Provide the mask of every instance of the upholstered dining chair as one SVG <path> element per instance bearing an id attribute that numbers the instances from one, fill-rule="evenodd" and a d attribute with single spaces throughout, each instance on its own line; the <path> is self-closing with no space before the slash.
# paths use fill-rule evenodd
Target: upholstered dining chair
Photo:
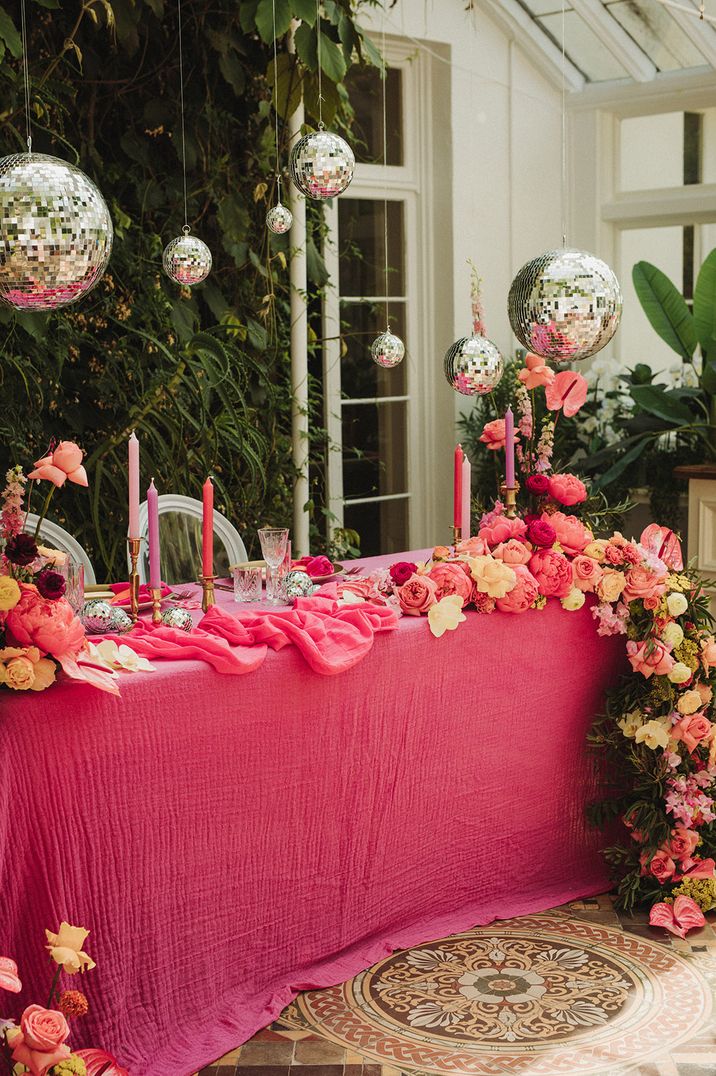
<path id="1" fill-rule="evenodd" d="M 96 581 L 94 570 L 88 555 L 75 538 L 66 531 L 58 524 L 45 519 L 42 524 L 40 531 L 40 543 L 66 553 L 84 566 L 84 579 L 85 585 L 93 585 Z M 31 513 L 27 515 L 26 528 L 27 532 L 34 535 L 38 520 L 38 515 Z"/>
<path id="2" fill-rule="evenodd" d="M 201 563 L 203 506 L 201 501 L 186 496 L 173 494 L 160 494 L 158 500 L 162 579 L 171 585 L 196 581 Z M 246 560 L 247 554 L 243 540 L 231 523 L 218 511 L 214 509 L 214 571 L 220 577 L 228 574 L 229 565 Z M 138 565 L 141 584 L 148 582 L 148 551 L 147 542 L 143 540 Z M 139 516 L 140 536 L 146 540 L 148 531 L 148 513 L 146 500 L 140 504 Z"/>

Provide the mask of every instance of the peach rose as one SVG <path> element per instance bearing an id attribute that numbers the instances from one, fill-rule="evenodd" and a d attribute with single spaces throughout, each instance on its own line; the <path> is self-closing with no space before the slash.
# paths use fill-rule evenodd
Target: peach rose
<path id="1" fill-rule="evenodd" d="M 61 441 L 50 455 L 34 463 L 35 469 L 28 475 L 31 480 L 50 480 L 56 487 L 61 487 L 67 479 L 75 483 L 86 487 L 88 484 L 86 472 L 82 464 L 83 452 L 76 443 L 68 441 Z"/>
<path id="2" fill-rule="evenodd" d="M 572 506 L 587 500 L 587 491 L 583 482 L 572 474 L 558 474 L 550 476 L 549 483 L 549 491 L 552 498 L 559 503 L 565 506 Z"/>
<path id="3" fill-rule="evenodd" d="M 566 554 L 575 555 L 583 552 L 585 548 L 593 539 L 592 532 L 588 530 L 576 516 L 570 516 L 560 511 L 549 514 L 544 512 L 542 519 L 551 524 L 555 531 L 557 540 Z"/>
<path id="4" fill-rule="evenodd" d="M 45 1076 L 53 1066 L 70 1057 L 71 1051 L 64 1043 L 69 1035 L 69 1027 L 65 1018 L 59 1011 L 46 1009 L 38 1005 L 29 1005 L 21 1016 L 21 1026 L 7 1029 L 6 1034 L 8 1044 L 12 1050 L 12 1058 L 29 1069 L 33 1076 Z"/>
<path id="5" fill-rule="evenodd" d="M 526 389 L 531 390 L 541 386 L 545 386 L 551 384 L 555 377 L 555 373 L 546 363 L 544 358 L 528 351 L 525 356 L 525 367 L 519 370 L 517 375 L 519 380 L 522 382 Z"/>
<path id="6" fill-rule="evenodd" d="M 456 595 L 460 597 L 463 607 L 468 604 L 471 599 L 473 584 L 468 565 L 463 562 L 452 562 L 435 565 L 429 572 L 429 577 L 436 585 L 436 598 L 438 602 L 446 596 Z"/>
<path id="7" fill-rule="evenodd" d="M 492 522 L 482 525 L 479 530 L 479 537 L 486 541 L 491 548 L 508 541 L 513 538 L 522 538 L 526 531 L 526 525 L 522 520 L 501 515 L 494 518 Z"/>
<path id="8" fill-rule="evenodd" d="M 35 646 L 44 654 L 50 654 L 60 660 L 64 657 L 75 659 L 85 646 L 86 639 L 84 629 L 66 599 L 48 600 L 41 597 L 33 585 L 21 584 L 22 596 L 16 606 L 8 612 L 5 623 L 8 640 L 20 646 Z"/>
<path id="9" fill-rule="evenodd" d="M 641 672 L 644 677 L 648 679 L 653 675 L 667 675 L 673 667 L 674 659 L 661 641 L 653 640 L 638 643 L 630 639 L 626 645 L 628 659 L 634 672 Z"/>
<path id="10" fill-rule="evenodd" d="M 593 559 L 600 563 L 604 561 L 605 557 L 605 551 L 608 544 L 606 540 L 602 539 L 597 539 L 593 541 L 590 541 L 583 551 L 584 555 Z"/>
<path id="11" fill-rule="evenodd" d="M 435 561 L 443 561 L 449 559 L 452 554 L 450 547 L 442 545 L 439 545 L 434 548 L 432 555 L 432 559 Z"/>
<path id="12" fill-rule="evenodd" d="M 623 573 L 610 567 L 602 570 L 602 575 L 595 587 L 596 592 L 601 601 L 612 603 L 618 600 L 622 593 L 625 585 L 625 577 Z"/>
<path id="13" fill-rule="evenodd" d="M 601 566 L 597 561 L 583 554 L 579 554 L 572 561 L 574 577 L 574 585 L 584 592 L 593 592 L 603 573 Z"/>
<path id="14" fill-rule="evenodd" d="M 512 568 L 516 576 L 516 584 L 505 596 L 496 600 L 497 609 L 506 613 L 522 613 L 532 606 L 539 593 L 539 589 L 537 581 L 524 564 L 513 564 Z"/>
<path id="15" fill-rule="evenodd" d="M 682 716 L 681 720 L 672 727 L 672 737 L 683 742 L 691 754 L 703 741 L 710 738 L 712 730 L 711 722 L 700 712 Z"/>
<path id="16" fill-rule="evenodd" d="M 529 563 L 529 569 L 538 585 L 540 593 L 546 596 L 566 597 L 572 589 L 573 579 L 572 565 L 563 554 L 551 549 L 540 549 L 533 554 Z"/>
<path id="17" fill-rule="evenodd" d="M 426 612 L 436 601 L 437 587 L 435 581 L 428 576 L 421 576 L 415 575 L 396 591 L 402 613 L 409 615 L 420 615 Z"/>
<path id="18" fill-rule="evenodd" d="M 702 705 L 709 705 L 713 698 L 713 691 L 709 685 L 702 683 L 696 684 L 694 689 L 699 693 L 701 699 Z"/>
<path id="19" fill-rule="evenodd" d="M 473 556 L 490 554 L 489 547 L 485 539 L 478 536 L 474 536 L 463 540 L 456 545 L 456 552 L 460 555 L 466 555 Z"/>
<path id="20" fill-rule="evenodd" d="M 505 430 L 505 423 L 504 419 L 495 419 L 485 424 L 484 428 L 479 440 L 487 445 L 488 449 L 496 451 L 504 449 L 506 437 Z"/>
<path id="21" fill-rule="evenodd" d="M 11 659 L 5 664 L 4 673 L 0 678 L 0 682 L 5 682 L 9 688 L 20 691 L 24 690 L 28 690 L 33 686 L 34 678 L 34 664 L 27 656 L 20 656 Z"/>
<path id="22" fill-rule="evenodd" d="M 512 567 L 490 556 L 479 556 L 470 559 L 469 564 L 477 591 L 492 598 L 503 598 L 516 584 L 516 573 Z"/>
<path id="23" fill-rule="evenodd" d="M 45 690 L 55 679 L 55 665 L 53 661 L 40 657 L 40 651 L 35 647 L 5 647 L 0 649 L 0 682 L 15 690 L 21 690 L 30 689 L 34 691 Z"/>
<path id="24" fill-rule="evenodd" d="M 532 554 L 532 550 L 520 540 L 512 538 L 506 542 L 501 543 L 494 548 L 492 555 L 507 564 L 513 565 L 526 565 L 529 561 Z"/>
<path id="25" fill-rule="evenodd" d="M 636 599 L 659 598 L 665 593 L 667 578 L 665 574 L 656 572 L 645 566 L 638 565 L 629 569 L 626 575 L 626 584 L 623 592 L 625 600 L 629 602 Z"/>
<path id="26" fill-rule="evenodd" d="M 710 636 L 702 641 L 701 648 L 700 659 L 703 666 L 706 671 L 710 668 L 716 666 L 716 643 L 713 636 Z"/>
<path id="27" fill-rule="evenodd" d="M 675 860 L 680 861 L 688 858 L 692 856 L 698 844 L 699 838 L 698 834 L 681 826 L 674 828 L 671 832 L 671 837 L 668 843 L 663 850 Z"/>

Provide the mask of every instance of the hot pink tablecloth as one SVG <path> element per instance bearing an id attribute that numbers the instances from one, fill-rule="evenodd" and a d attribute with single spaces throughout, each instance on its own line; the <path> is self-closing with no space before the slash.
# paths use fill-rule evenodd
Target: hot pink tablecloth
<path id="1" fill-rule="evenodd" d="M 198 662 L 162 662 L 155 673 L 123 676 L 121 700 L 81 685 L 60 684 L 44 695 L 3 695 L 0 713 L 0 954 L 17 958 L 26 988 L 18 1002 L 44 1000 L 49 986 L 43 928 L 55 929 L 62 918 L 92 929 L 86 947 L 98 965 L 79 982 L 92 1003 L 75 1040 L 112 1050 L 134 1076 L 185 1076 L 237 1044 L 274 1018 L 299 989 L 339 983 L 390 951 L 503 917 L 519 915 L 603 890 L 607 883 L 596 836 L 582 819 L 592 784 L 584 743 L 587 728 L 623 661 L 624 639 L 599 639 L 588 608 L 568 615 L 553 601 L 544 612 L 469 617 L 456 631 L 434 640 L 424 618 L 403 617 L 398 630 L 378 637 L 365 660 L 341 676 L 323 677 L 311 671 L 293 646 L 268 655 L 260 669 L 243 676 L 225 676 Z"/>

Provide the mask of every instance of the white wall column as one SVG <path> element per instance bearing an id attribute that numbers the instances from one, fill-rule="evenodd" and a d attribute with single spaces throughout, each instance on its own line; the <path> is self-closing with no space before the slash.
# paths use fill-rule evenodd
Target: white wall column
<path id="1" fill-rule="evenodd" d="M 308 348 L 306 232 L 306 199 L 291 182 L 289 206 L 294 218 L 290 234 L 291 247 L 290 260 L 290 284 L 292 427 L 292 460 L 296 473 L 293 491 L 293 519 L 292 552 L 295 557 L 309 553 L 309 515 L 306 507 L 309 497 Z M 289 119 L 289 138 L 291 147 L 300 138 L 304 119 L 303 100 Z"/>

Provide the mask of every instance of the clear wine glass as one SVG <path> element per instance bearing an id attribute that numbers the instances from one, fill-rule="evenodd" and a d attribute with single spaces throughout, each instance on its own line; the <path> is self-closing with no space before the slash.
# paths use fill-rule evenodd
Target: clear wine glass
<path id="1" fill-rule="evenodd" d="M 276 571 L 286 556 L 289 530 L 285 528 L 260 528 L 258 532 L 263 557 L 267 564 L 266 583 L 266 593 L 267 599 L 274 604 L 278 604 L 279 598 L 276 592 Z"/>

